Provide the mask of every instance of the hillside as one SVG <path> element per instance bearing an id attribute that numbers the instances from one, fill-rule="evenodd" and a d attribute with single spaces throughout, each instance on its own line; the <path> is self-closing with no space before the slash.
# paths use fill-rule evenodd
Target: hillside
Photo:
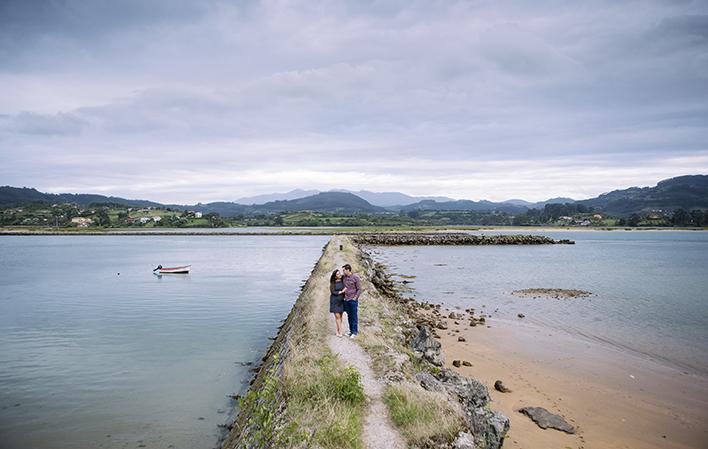
<path id="1" fill-rule="evenodd" d="M 0 207 L 12 207 L 34 202 L 55 203 L 74 203 L 82 206 L 86 206 L 92 203 L 108 203 L 124 205 L 134 207 L 159 207 L 164 206 L 159 203 L 145 200 L 134 200 L 117 197 L 94 194 L 74 194 L 68 193 L 56 194 L 40 192 L 33 188 L 24 187 L 20 188 L 8 186 L 0 186 Z"/>
<path id="2" fill-rule="evenodd" d="M 408 212 L 416 210 L 421 211 L 494 211 L 510 213 L 524 213 L 529 207 L 506 203 L 496 203 L 484 200 L 480 201 L 462 200 L 441 202 L 437 202 L 432 200 L 425 200 L 400 208 L 404 212 Z"/>
<path id="3" fill-rule="evenodd" d="M 389 204 L 402 201 L 410 201 L 418 198 L 395 192 L 377 192 L 359 191 L 365 198 L 348 191 L 329 191 L 292 199 L 271 201 L 261 204 L 246 205 L 232 202 L 199 203 L 195 205 L 163 204 L 155 202 L 92 194 L 60 194 L 42 193 L 33 188 L 0 187 L 0 207 L 12 207 L 34 202 L 51 203 L 74 203 L 85 207 L 92 203 L 109 203 L 133 207 L 157 207 L 213 213 L 226 217 L 241 215 L 248 216 L 303 211 L 349 214 L 367 213 L 376 214 L 391 211 L 407 213 L 414 211 L 438 211 L 501 212 L 514 215 L 522 214 L 531 209 L 542 209 L 548 204 L 573 203 L 607 215 L 622 217 L 654 211 L 669 212 L 679 208 L 687 210 L 698 209 L 708 209 L 708 175 L 690 175 L 663 180 L 653 187 L 636 187 L 608 192 L 591 199 L 575 201 L 569 198 L 554 198 L 541 202 L 533 203 L 518 199 L 501 202 L 461 200 L 443 201 L 427 199 L 402 206 L 381 207 L 366 199 L 374 199 L 380 204 Z M 300 190 L 287 193 L 296 196 L 309 192 Z M 261 195 L 260 200 L 281 194 Z M 251 196 L 250 200 L 259 199 Z"/>
<path id="4" fill-rule="evenodd" d="M 256 211 L 272 213 L 277 212 L 286 212 L 307 210 L 320 212 L 371 213 L 385 212 L 385 209 L 371 204 L 365 200 L 351 193 L 343 192 L 323 192 L 318 194 L 298 199 L 282 201 L 276 201 L 253 207 Z"/>
<path id="5" fill-rule="evenodd" d="M 631 214 L 659 210 L 667 211 L 682 208 L 686 210 L 699 209 L 708 209 L 708 175 L 688 175 L 660 181 L 655 187 L 633 187 L 626 189 L 612 191 L 591 199 L 576 202 L 611 215 L 626 216 Z"/>

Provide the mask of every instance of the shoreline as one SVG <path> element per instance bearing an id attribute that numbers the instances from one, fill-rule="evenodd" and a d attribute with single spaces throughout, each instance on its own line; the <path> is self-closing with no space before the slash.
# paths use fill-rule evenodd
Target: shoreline
<path id="1" fill-rule="evenodd" d="M 708 379 L 700 375 L 684 373 L 676 368 L 615 349 L 581 340 L 559 332 L 535 326 L 488 319 L 489 328 L 473 328 L 451 325 L 449 333 L 440 333 L 440 340 L 449 365 L 455 360 L 467 360 L 473 366 L 457 368 L 462 372 L 478 378 L 489 385 L 500 379 L 512 392 L 507 394 L 491 390 L 492 399 L 511 420 L 510 447 L 517 448 L 549 447 L 581 444 L 586 448 L 700 448 L 708 435 Z M 579 428 L 580 441 L 560 432 L 542 432 L 525 417 L 516 412 L 521 406 L 543 406 L 561 414 Z M 458 342 L 459 335 L 465 338 L 466 342 Z"/>
<path id="2" fill-rule="evenodd" d="M 399 227 L 375 226 L 365 227 L 257 227 L 257 229 L 265 229 L 269 231 L 240 231 L 233 228 L 165 228 L 165 230 L 134 230 L 125 228 L 80 230 L 73 228 L 68 229 L 6 228 L 0 228 L 0 236 L 147 236 L 250 236 L 291 235 L 295 236 L 308 235 L 356 235 L 364 233 L 386 234 L 391 233 L 476 232 L 534 232 L 538 233 L 547 232 L 691 232 L 708 231 L 708 228 L 684 227 L 679 228 L 671 227 L 646 227 L 638 228 L 616 227 L 557 227 L 531 226 L 527 227 L 509 226 L 424 226 Z M 221 231 L 217 229 L 226 229 Z"/>
<path id="3" fill-rule="evenodd" d="M 561 331 L 519 321 L 490 319 L 473 327 L 467 323 L 467 313 L 455 307 L 437 309 L 411 299 L 413 317 L 420 314 L 430 322 L 447 322 L 446 329 L 436 329 L 445 359 L 445 367 L 480 380 L 489 388 L 493 406 L 509 417 L 511 425 L 505 447 L 533 449 L 547 447 L 598 449 L 618 449 L 701 448 L 708 435 L 708 378 L 696 373 L 684 373 L 680 369 L 576 337 Z M 578 429 L 576 436 L 553 430 L 543 430 L 517 411 L 524 406 L 540 406 L 563 416 Z M 509 394 L 496 391 L 492 386 L 499 379 L 512 390 Z M 459 319 L 447 318 L 449 313 L 463 314 Z M 398 288 L 393 294 L 400 297 Z"/>

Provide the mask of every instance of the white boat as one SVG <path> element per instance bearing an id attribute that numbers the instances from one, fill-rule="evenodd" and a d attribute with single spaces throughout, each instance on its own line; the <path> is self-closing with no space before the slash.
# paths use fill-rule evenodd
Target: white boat
<path id="1" fill-rule="evenodd" d="M 191 265 L 171 267 L 162 267 L 162 265 L 158 265 L 153 271 L 154 274 L 189 274 L 191 267 Z"/>

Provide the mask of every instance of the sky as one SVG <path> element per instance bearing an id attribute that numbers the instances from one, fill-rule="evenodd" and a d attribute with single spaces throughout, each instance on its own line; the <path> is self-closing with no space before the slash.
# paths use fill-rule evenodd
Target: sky
<path id="1" fill-rule="evenodd" d="M 708 174 L 708 1 L 673 0 L 399 1 L 363 0 L 342 1 L 2 0 L 0 4 L 0 185 L 26 186 L 49 192 L 97 193 L 175 203 L 230 201 L 245 196 L 293 189 L 399 191 L 416 195 L 443 195 L 455 198 L 500 200 L 519 198 L 534 201 L 560 196 L 582 199 L 621 187 L 654 185 L 658 180 L 686 174 Z"/>

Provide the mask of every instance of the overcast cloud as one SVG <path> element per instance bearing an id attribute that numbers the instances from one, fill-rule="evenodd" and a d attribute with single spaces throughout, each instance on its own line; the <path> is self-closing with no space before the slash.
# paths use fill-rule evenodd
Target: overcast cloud
<path id="1" fill-rule="evenodd" d="M 236 199 L 248 195 L 299 188 L 319 189 L 342 188 L 498 200 L 513 198 L 540 200 L 559 195 L 586 198 L 614 188 L 653 184 L 660 179 L 685 174 L 708 173 L 708 2 L 702 1 L 376 1 L 219 1 L 3 0 L 0 4 L 0 183 L 54 192 L 91 192 L 180 203 Z"/>

